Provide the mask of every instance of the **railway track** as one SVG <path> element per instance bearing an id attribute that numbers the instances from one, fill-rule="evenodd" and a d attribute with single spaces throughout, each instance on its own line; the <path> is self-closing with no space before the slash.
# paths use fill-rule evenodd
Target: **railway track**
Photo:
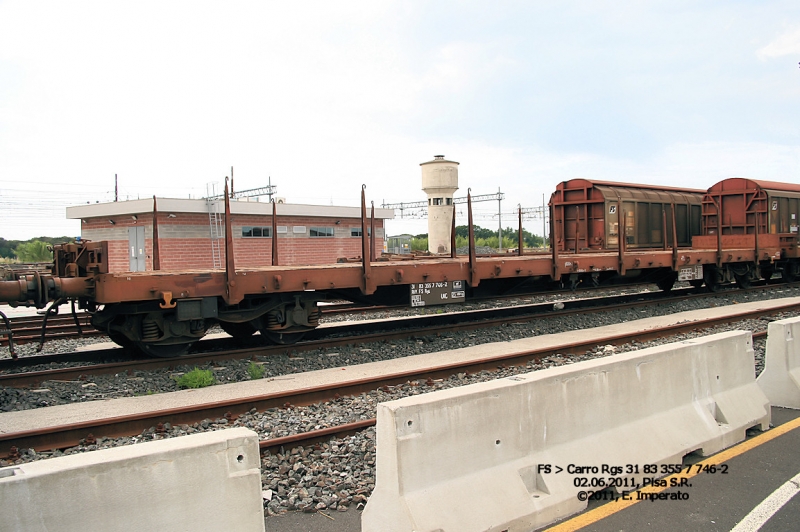
<path id="1" fill-rule="evenodd" d="M 262 440 L 258 443 L 262 452 L 276 452 L 284 447 L 305 446 L 333 437 L 342 437 L 375 425 L 376 418 L 368 419 L 312 431 L 298 433 L 281 437 Z M 495 360 L 487 359 L 486 364 L 498 363 L 512 366 L 520 363 L 537 362 L 546 357 L 566 352 L 573 355 L 575 351 L 590 349 L 597 346 L 597 342 L 584 342 L 575 344 L 566 349 L 549 349 L 524 355 L 521 360 L 517 359 L 499 357 Z M 634 337 L 626 336 L 625 338 L 640 342 L 680 333 L 688 329 L 684 327 L 679 327 L 674 329 L 668 328 L 650 331 L 652 335 L 644 334 Z M 424 378 L 426 383 L 431 383 L 434 379 L 434 374 L 427 372 L 416 375 L 408 376 L 419 382 Z M 753 332 L 753 340 L 767 337 L 766 331 Z M 465 373 L 470 371 L 466 368 L 455 367 L 449 370 L 445 370 L 444 374 L 463 368 Z M 329 397 L 324 400 L 330 400 L 334 397 Z M 388 386 L 384 384 L 380 386 Z"/>
<path id="2" fill-rule="evenodd" d="M 260 411 L 276 408 L 287 408 L 334 400 L 347 396 L 352 396 L 378 389 L 386 390 L 398 386 L 431 386 L 456 374 L 472 374 L 534 363 L 554 355 L 580 354 L 597 347 L 597 340 L 588 340 L 548 349 L 533 349 L 511 355 L 492 356 L 457 364 L 445 364 L 420 370 L 398 371 L 373 377 L 242 398 L 233 399 L 114 418 L 110 418 L 38 430 L 0 435 L 0 449 L 21 448 L 51 449 L 72 447 L 86 441 L 90 434 L 111 438 L 135 435 L 152 427 L 196 423 L 202 420 L 224 418 L 231 420 L 253 409 Z M 735 320 L 744 320 L 791 309 L 798 310 L 794 305 L 753 312 L 744 312 L 731 316 L 669 326 L 600 340 L 602 345 L 638 342 L 690 332 Z M 375 422 L 370 419 L 354 422 L 275 439 L 264 440 L 261 447 L 266 449 L 294 445 L 361 429 Z M 766 333 L 756 333 L 754 337 L 762 336 Z"/>
<path id="3" fill-rule="evenodd" d="M 91 314 L 84 312 L 77 312 L 74 317 L 70 314 L 53 314 L 48 317 L 46 331 L 46 340 L 52 340 L 71 339 L 83 337 L 91 337 L 104 336 L 103 332 L 97 330 L 91 323 Z M 36 316 L 22 316 L 9 318 L 13 341 L 14 345 L 23 345 L 28 343 L 41 341 L 44 322 L 44 311 L 40 311 Z M 366 306 L 347 301 L 334 301 L 320 305 L 322 316 L 331 316 L 361 313 L 367 314 L 385 311 L 391 311 L 410 308 L 407 304 L 391 305 Z M 543 296 L 542 292 L 524 292 L 503 296 L 484 297 L 471 299 L 470 302 L 479 304 L 488 301 L 501 301 L 505 299 L 515 299 L 538 296 Z M 558 297 L 562 295 L 579 295 L 583 293 L 598 293 L 598 289 L 582 289 L 557 291 L 545 293 L 550 297 Z M 8 346 L 8 338 L 0 335 L 0 347 Z"/>
<path id="4" fill-rule="evenodd" d="M 421 316 L 409 316 L 384 320 L 326 324 L 315 331 L 308 340 L 289 346 L 262 345 L 257 335 L 245 343 L 229 338 L 208 339 L 199 343 L 195 351 L 184 357 L 143 359 L 119 347 L 0 360 L 0 386 L 19 387 L 35 386 L 47 381 L 65 381 L 85 380 L 92 376 L 126 373 L 131 376 L 139 372 L 174 368 L 180 366 L 200 366 L 228 360 L 254 360 L 259 357 L 296 353 L 367 344 L 371 342 L 443 335 L 455 332 L 506 326 L 513 323 L 529 322 L 538 318 L 555 318 L 594 312 L 608 312 L 647 306 L 655 303 L 670 304 L 696 298 L 725 296 L 721 294 L 711 295 L 686 289 L 669 293 L 655 292 L 618 296 L 611 298 L 578 299 L 561 303 L 563 309 L 555 311 L 552 302 L 500 308 Z M 769 287 L 749 289 L 756 292 Z"/>
<path id="5" fill-rule="evenodd" d="M 38 355 L 15 359 L 0 359 L 0 385 L 18 387 L 34 385 L 49 380 L 73 380 L 90 375 L 113 374 L 173 367 L 177 365 L 199 365 L 226 360 L 283 354 L 289 351 L 301 352 L 419 336 L 438 335 L 459 331 L 502 326 L 512 323 L 526 322 L 541 317 L 567 316 L 585 312 L 603 312 L 634 308 L 655 303 L 667 304 L 710 295 L 683 288 L 670 293 L 658 292 L 641 293 L 602 298 L 577 299 L 560 303 L 561 310 L 554 310 L 553 302 L 440 314 L 401 317 L 384 320 L 326 324 L 308 335 L 309 339 L 290 346 L 280 346 L 259 343 L 259 337 L 255 336 L 243 345 L 241 341 L 228 338 L 207 339 L 200 342 L 193 352 L 183 357 L 142 359 L 118 347 L 53 355 Z M 72 367 L 56 368 L 38 368 L 40 365 L 69 363 Z M 24 368 L 37 368 L 25 373 Z"/>
<path id="6" fill-rule="evenodd" d="M 102 332 L 95 329 L 91 324 L 89 313 L 80 313 L 74 318 L 70 315 L 57 315 L 48 317 L 46 331 L 47 339 L 69 339 L 83 337 L 102 336 Z M 19 317 L 9 318 L 14 344 L 19 345 L 40 341 L 43 327 L 43 315 L 33 317 Z M 0 346 L 8 346 L 7 338 L 1 338 Z M 76 325 L 76 318 L 79 325 Z"/>
<path id="7" fill-rule="evenodd" d="M 47 338 L 53 340 L 71 339 L 79 337 L 104 336 L 102 332 L 96 330 L 91 324 L 91 314 L 80 312 L 74 318 L 70 315 L 51 315 L 48 319 Z M 420 309 L 413 309 L 407 305 L 362 306 L 351 302 L 339 301 L 320 306 L 323 316 L 349 315 L 356 314 L 368 315 L 374 313 L 389 311 L 405 310 L 411 312 L 419 312 Z M 14 345 L 20 345 L 31 342 L 40 342 L 42 337 L 43 316 L 10 317 Z M 574 290 L 570 289 L 545 293 L 539 292 L 531 293 L 525 292 L 496 297 L 481 297 L 470 300 L 470 304 L 482 304 L 489 302 L 539 297 L 556 298 L 560 296 L 579 297 L 584 294 L 596 297 L 604 293 L 604 289 L 583 288 Z M 0 335 L 0 347 L 7 346 L 9 341 Z M 0 371 L 2 371 L 7 363 L 0 359 Z M 81 325 L 81 335 L 75 325 L 76 319 Z M 633 293 L 640 293 L 641 289 L 633 287 Z M 41 363 L 49 363 L 53 360 L 41 359 Z M 64 360 L 70 360 L 69 355 Z M 646 282 L 640 286 L 647 286 Z"/>

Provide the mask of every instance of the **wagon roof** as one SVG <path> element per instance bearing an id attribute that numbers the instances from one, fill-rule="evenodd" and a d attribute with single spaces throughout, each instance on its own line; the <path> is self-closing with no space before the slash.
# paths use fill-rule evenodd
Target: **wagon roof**
<path id="1" fill-rule="evenodd" d="M 734 177 L 725 179 L 715 184 L 709 189 L 709 193 L 715 192 L 741 190 L 749 190 L 760 189 L 776 191 L 800 193 L 800 184 L 770 181 L 749 179 L 749 178 Z"/>
<path id="2" fill-rule="evenodd" d="M 576 178 L 560 183 L 557 188 L 560 189 L 566 188 L 568 184 L 573 185 L 569 188 L 572 188 L 580 182 L 584 182 L 586 186 L 601 186 L 617 188 L 624 188 L 643 189 L 656 191 L 679 192 L 697 194 L 703 194 L 707 190 L 676 187 L 672 187 L 657 185 L 618 182 L 586 179 L 582 178 Z"/>

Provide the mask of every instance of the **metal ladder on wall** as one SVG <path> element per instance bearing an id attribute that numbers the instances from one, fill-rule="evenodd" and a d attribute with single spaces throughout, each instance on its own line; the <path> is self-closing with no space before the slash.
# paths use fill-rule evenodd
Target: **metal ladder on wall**
<path id="1" fill-rule="evenodd" d="M 209 217 L 210 234 L 211 242 L 213 269 L 222 269 L 221 247 L 220 242 L 224 237 L 224 215 L 220 211 L 220 205 L 222 201 L 217 197 L 216 188 L 216 183 L 207 183 L 207 194 L 206 198 Z"/>

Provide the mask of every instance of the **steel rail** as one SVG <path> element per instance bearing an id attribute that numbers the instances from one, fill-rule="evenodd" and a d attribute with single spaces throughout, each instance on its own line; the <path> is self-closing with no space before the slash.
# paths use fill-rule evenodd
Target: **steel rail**
<path id="1" fill-rule="evenodd" d="M 276 452 L 285 447 L 292 447 L 300 445 L 304 446 L 321 441 L 326 441 L 333 437 L 342 437 L 346 435 L 350 435 L 375 425 L 377 423 L 375 418 L 368 419 L 334 426 L 303 433 L 298 433 L 281 437 L 262 440 L 258 443 L 262 452 Z"/>
<path id="2" fill-rule="evenodd" d="M 73 317 L 69 315 L 52 315 L 48 318 L 47 327 L 48 339 L 67 339 L 71 338 L 97 336 L 103 334 L 91 325 L 89 314 L 81 313 L 77 315 L 80 326 L 80 334 Z M 44 316 L 25 316 L 23 317 L 13 317 L 9 318 L 15 344 L 19 345 L 40 341 Z M 7 345 L 7 339 L 0 337 L 0 346 Z"/>

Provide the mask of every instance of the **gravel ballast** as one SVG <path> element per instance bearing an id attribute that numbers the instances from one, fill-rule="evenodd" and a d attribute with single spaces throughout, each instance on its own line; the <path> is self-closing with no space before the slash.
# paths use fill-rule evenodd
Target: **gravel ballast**
<path id="1" fill-rule="evenodd" d="M 242 425 L 257 432 L 263 440 L 374 418 L 377 403 L 432 391 L 511 376 L 517 374 L 734 329 L 766 330 L 768 322 L 798 313 L 782 313 L 766 318 L 745 321 L 643 343 L 634 342 L 618 346 L 602 346 L 580 355 L 555 355 L 534 363 L 471 374 L 459 374 L 429 383 L 416 381 L 305 407 L 291 407 L 258 412 L 254 410 L 232 421 L 226 419 L 206 420 L 192 425 L 166 426 L 161 431 L 152 428 L 135 437 L 112 439 L 99 438 L 94 442 L 63 451 L 44 453 L 23 450 L 17 460 L 0 462 L 0 466 L 82 452 Z M 361 508 L 374 488 L 375 476 L 375 429 L 367 429 L 354 435 L 307 447 L 300 446 L 262 457 L 262 483 L 266 512 L 272 515 L 292 510 L 311 511 L 344 511 L 351 507 Z M 527 323 L 446 335 L 378 343 L 349 348 L 275 356 L 259 361 L 267 378 L 303 371 L 361 363 L 570 330 L 575 330 L 713 306 L 800 295 L 800 289 L 782 288 L 758 296 L 735 292 L 719 297 L 709 297 L 677 304 L 655 304 L 639 309 L 536 320 L 533 325 Z M 0 406 L 8 411 L 56 404 L 176 390 L 174 376 L 188 368 L 177 368 L 173 371 L 155 371 L 138 374 L 91 377 L 90 381 L 48 382 L 33 390 L 0 389 Z M 247 365 L 251 363 L 230 361 L 210 367 L 220 383 L 248 379 Z M 754 341 L 757 375 L 763 368 L 765 339 Z"/>

